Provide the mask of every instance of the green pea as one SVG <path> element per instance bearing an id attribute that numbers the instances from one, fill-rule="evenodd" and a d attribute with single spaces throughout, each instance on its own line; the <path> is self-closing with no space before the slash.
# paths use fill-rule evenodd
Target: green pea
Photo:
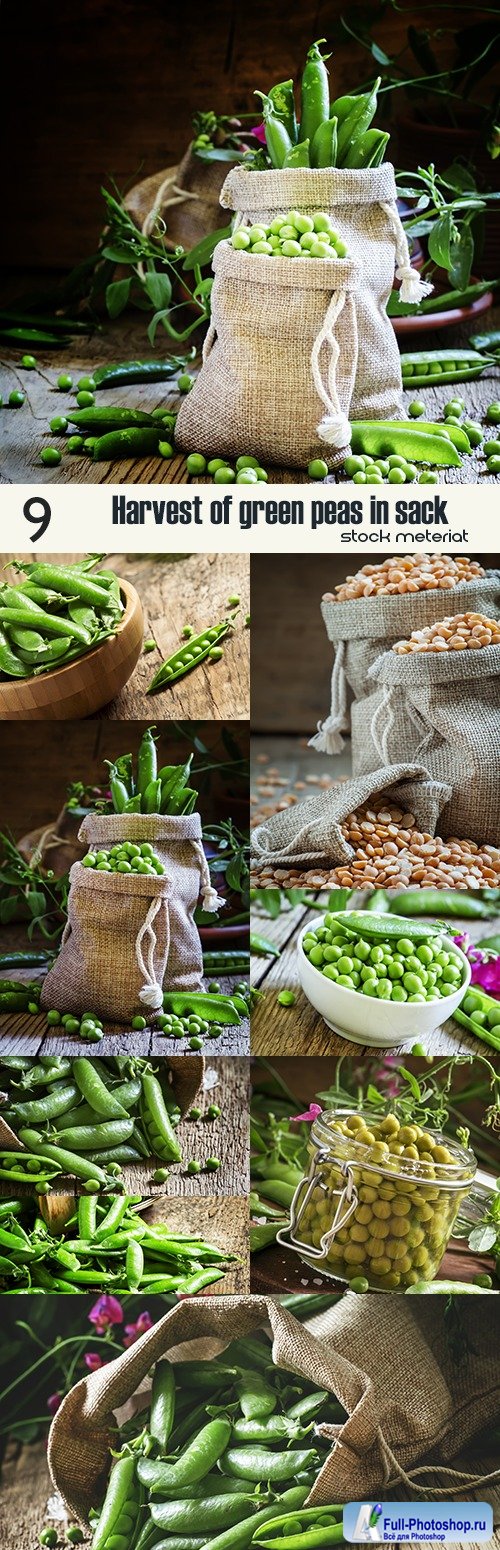
<path id="1" fill-rule="evenodd" d="M 350 478 L 352 478 L 356 472 L 364 472 L 364 464 L 363 459 L 359 456 L 350 454 L 346 458 L 343 466 L 345 474 Z"/>
<path id="2" fill-rule="evenodd" d="M 189 373 L 181 373 L 177 380 L 177 385 L 179 392 L 184 393 L 182 394 L 189 392 L 193 386 L 194 379 L 191 377 Z"/>
<path id="3" fill-rule="evenodd" d="M 164 459 L 168 460 L 172 458 L 174 454 L 174 449 L 171 443 L 167 441 L 160 441 L 158 449 L 159 453 Z"/>
<path id="4" fill-rule="evenodd" d="M 369 1290 L 369 1283 L 367 1279 L 361 1275 L 355 1277 L 349 1281 L 349 1290 L 357 1294 L 366 1294 Z"/>
<path id="5" fill-rule="evenodd" d="M 421 993 L 422 989 L 422 980 L 414 971 L 406 972 L 403 978 L 403 987 L 409 992 L 410 996 L 417 993 Z"/>
<path id="6" fill-rule="evenodd" d="M 399 468 L 403 470 L 406 468 L 406 461 L 400 454 L 390 454 L 387 460 L 390 468 Z"/>
<path id="7" fill-rule="evenodd" d="M 210 475 L 214 475 L 219 469 L 227 467 L 226 466 L 225 460 L 221 458 L 214 458 L 209 461 L 207 465 L 207 471 Z"/>
<path id="8" fill-rule="evenodd" d="M 189 453 L 186 459 L 186 466 L 189 473 L 193 475 L 202 475 L 206 470 L 207 465 L 205 457 L 199 453 Z"/>
<path id="9" fill-rule="evenodd" d="M 232 235 L 231 244 L 236 251 L 241 250 L 242 251 L 250 246 L 250 234 L 245 230 L 240 229 Z"/>
<path id="10" fill-rule="evenodd" d="M 377 981 L 374 979 L 370 979 L 365 981 L 362 987 L 362 994 L 372 997 L 376 996 L 377 992 Z"/>
<path id="11" fill-rule="evenodd" d="M 46 1021 L 49 1026 L 58 1026 L 61 1022 L 61 1014 L 55 1009 L 50 1009 L 46 1014 Z"/>
<path id="12" fill-rule="evenodd" d="M 39 1544 L 47 1548 L 47 1550 L 51 1550 L 58 1545 L 58 1532 L 53 1528 L 47 1527 L 40 1532 L 39 1537 Z"/>
<path id="13" fill-rule="evenodd" d="M 343 974 L 339 973 L 337 967 L 338 983 L 342 986 L 351 989 L 355 989 L 354 981 L 352 977 L 347 974 Z"/>
<path id="14" fill-rule="evenodd" d="M 51 447 L 45 447 L 41 450 L 40 457 L 41 462 L 46 466 L 58 466 L 62 460 L 62 455 L 59 449 Z"/>
<path id="15" fill-rule="evenodd" d="M 82 376 L 77 383 L 77 390 L 80 391 L 86 391 L 85 390 L 93 392 L 95 390 L 96 384 L 95 379 L 91 376 Z"/>
<path id="16" fill-rule="evenodd" d="M 208 1157 L 205 1163 L 205 1167 L 206 1171 L 210 1172 L 214 1172 L 218 1170 L 221 1165 L 220 1160 L 214 1157 Z"/>
<path id="17" fill-rule="evenodd" d="M 189 1040 L 189 1048 L 195 1051 L 202 1049 L 203 1045 L 203 1039 L 198 1035 L 192 1035 Z"/>
<path id="18" fill-rule="evenodd" d="M 236 482 L 239 484 L 255 484 L 258 482 L 256 473 L 254 469 L 249 467 L 239 471 L 236 476 Z"/>
<path id="19" fill-rule="evenodd" d="M 219 1105 L 215 1104 L 211 1104 L 208 1108 L 207 1113 L 207 1118 L 211 1120 L 221 1117 L 221 1109 Z"/>
<path id="20" fill-rule="evenodd" d="M 495 474 L 495 475 L 500 473 L 500 455 L 494 455 L 487 458 L 486 466 L 488 473 Z"/>
<path id="21" fill-rule="evenodd" d="M 201 1172 L 201 1163 L 196 1159 L 191 1159 L 187 1164 L 186 1170 L 188 1174 L 193 1175 L 197 1174 Z"/>
<path id="22" fill-rule="evenodd" d="M 383 477 L 388 477 L 389 473 L 389 464 L 387 460 L 383 459 L 377 459 L 374 466 L 376 467 Z"/>
<path id="23" fill-rule="evenodd" d="M 86 391 L 77 392 L 76 399 L 77 406 L 80 408 L 84 408 L 93 406 L 95 402 L 95 397 L 94 393 Z"/>
<path id="24" fill-rule="evenodd" d="M 236 482 L 236 473 L 231 467 L 223 465 L 216 470 L 214 477 L 214 482 L 218 484 L 224 484 Z"/>
<path id="25" fill-rule="evenodd" d="M 500 402 L 494 400 L 488 407 L 486 411 L 486 419 L 488 423 L 496 424 L 500 424 Z"/>
<path id="26" fill-rule="evenodd" d="M 65 443 L 65 450 L 66 450 L 72 453 L 80 453 L 84 447 L 84 438 L 79 435 L 71 435 Z"/>
<path id="27" fill-rule="evenodd" d="M 429 470 L 424 470 L 418 475 L 418 484 L 433 484 L 438 482 L 438 476 L 436 472 Z"/>
<path id="28" fill-rule="evenodd" d="M 377 467 L 374 464 L 373 468 L 368 468 L 365 473 L 365 483 L 382 484 L 383 482 L 382 476 Z"/>
<path id="29" fill-rule="evenodd" d="M 401 484 L 406 483 L 406 472 L 405 468 L 398 466 L 391 466 L 388 477 L 389 483 Z"/>
<path id="30" fill-rule="evenodd" d="M 353 476 L 353 482 L 357 484 L 366 484 L 367 480 L 366 473 L 367 472 L 359 470 Z"/>
<path id="31" fill-rule="evenodd" d="M 420 418 L 425 412 L 425 404 L 420 400 L 413 400 L 408 407 L 408 412 L 411 418 Z"/>
<path id="32" fill-rule="evenodd" d="M 55 433 L 62 433 L 66 431 L 68 427 L 68 419 L 64 416 L 55 416 L 50 422 L 50 430 Z"/>
<path id="33" fill-rule="evenodd" d="M 481 425 L 469 419 L 463 419 L 462 423 L 462 427 L 466 432 L 470 443 L 473 448 L 479 446 L 483 440 L 483 431 Z"/>
<path id="34" fill-rule="evenodd" d="M 398 983 L 392 985 L 392 992 L 391 999 L 396 1002 L 405 1002 L 408 998 L 408 994 L 404 987 Z"/>
<path id="35" fill-rule="evenodd" d="M 319 458 L 317 459 L 313 459 L 308 465 L 307 472 L 310 479 L 317 480 L 324 480 L 328 473 L 328 467 L 325 461 Z"/>
<path id="36" fill-rule="evenodd" d="M 406 481 L 411 483 L 414 482 L 418 479 L 418 469 L 416 465 L 412 463 L 407 463 L 405 470 Z"/>
<path id="37" fill-rule="evenodd" d="M 67 1019 L 65 1024 L 66 1030 L 68 1034 L 78 1033 L 80 1028 L 80 1023 L 78 1018 L 70 1015 Z"/>
<path id="38" fill-rule="evenodd" d="M 166 1168 L 160 1168 L 155 1170 L 152 1176 L 152 1182 L 156 1184 L 160 1184 L 166 1182 L 169 1176 L 168 1169 Z"/>
<path id="39" fill-rule="evenodd" d="M 352 957 L 345 955 L 338 960 L 338 967 L 340 974 L 350 975 L 354 968 L 354 963 Z"/>
<path id="40" fill-rule="evenodd" d="M 446 419 L 457 419 L 459 424 L 464 406 L 464 401 L 456 399 L 449 402 L 444 406 L 443 414 Z"/>
<path id="41" fill-rule="evenodd" d="M 25 369 L 29 370 L 36 369 L 37 365 L 37 360 L 33 355 L 27 354 L 22 356 L 21 362 L 21 366 Z"/>
<path id="42" fill-rule="evenodd" d="M 485 441 L 483 450 L 486 457 L 493 455 L 500 455 L 500 440 L 498 438 Z"/>
<path id="43" fill-rule="evenodd" d="M 295 1003 L 295 994 L 291 991 L 283 990 L 278 995 L 277 1000 L 280 1005 L 284 1007 L 292 1007 Z"/>
<path id="44" fill-rule="evenodd" d="M 73 385 L 73 379 L 68 373 L 61 373 L 57 379 L 57 388 L 61 391 L 70 390 Z"/>
<path id="45" fill-rule="evenodd" d="M 8 403 L 10 407 L 22 407 L 25 402 L 25 394 L 19 390 L 14 390 L 9 394 Z"/>
<path id="46" fill-rule="evenodd" d="M 374 965 L 379 964 L 384 961 L 384 957 L 383 950 L 381 946 L 374 946 L 370 951 L 370 960 Z"/>
<path id="47" fill-rule="evenodd" d="M 142 1015 L 137 1015 L 132 1018 L 131 1026 L 133 1031 L 143 1031 L 147 1025 L 146 1020 Z"/>

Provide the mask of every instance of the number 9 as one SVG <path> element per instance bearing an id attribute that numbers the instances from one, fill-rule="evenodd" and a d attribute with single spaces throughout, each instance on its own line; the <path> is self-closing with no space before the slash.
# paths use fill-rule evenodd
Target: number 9
<path id="1" fill-rule="evenodd" d="M 30 541 L 34 543 L 38 541 L 46 532 L 51 520 L 51 508 L 49 502 L 45 499 L 41 497 L 31 497 L 25 503 L 23 509 L 23 513 L 27 521 L 37 526 L 37 532 L 30 536 Z M 32 509 L 37 506 L 42 509 L 38 514 Z"/>

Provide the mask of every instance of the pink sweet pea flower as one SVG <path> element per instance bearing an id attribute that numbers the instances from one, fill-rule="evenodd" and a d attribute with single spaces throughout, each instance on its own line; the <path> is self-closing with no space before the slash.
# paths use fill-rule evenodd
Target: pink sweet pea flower
<path id="1" fill-rule="evenodd" d="M 120 1302 L 115 1297 L 108 1295 L 103 1295 L 97 1301 L 89 1313 L 88 1317 L 98 1333 L 103 1334 L 113 1325 L 122 1323 L 124 1316 Z"/>
<path id="2" fill-rule="evenodd" d="M 265 124 L 261 122 L 261 124 L 253 128 L 251 132 L 253 137 L 258 140 L 260 144 L 265 145 L 266 143 L 265 128 Z"/>
<path id="3" fill-rule="evenodd" d="M 148 1311 L 144 1310 L 138 1317 L 135 1323 L 125 1326 L 123 1341 L 124 1347 L 129 1347 L 139 1339 L 141 1335 L 151 1328 L 153 1322 Z"/>
<path id="4" fill-rule="evenodd" d="M 97 1352 L 89 1352 L 84 1356 L 85 1365 L 89 1371 L 97 1371 L 105 1364 L 103 1359 Z"/>
<path id="5" fill-rule="evenodd" d="M 303 1121 L 313 1123 L 323 1111 L 321 1106 L 314 1102 L 310 1103 L 308 1111 L 302 1113 L 296 1116 L 291 1117 L 291 1123 L 297 1123 Z"/>
<path id="6" fill-rule="evenodd" d="M 63 1395 L 55 1393 L 48 1397 L 47 1402 L 47 1409 L 52 1416 L 55 1416 L 62 1402 Z"/>

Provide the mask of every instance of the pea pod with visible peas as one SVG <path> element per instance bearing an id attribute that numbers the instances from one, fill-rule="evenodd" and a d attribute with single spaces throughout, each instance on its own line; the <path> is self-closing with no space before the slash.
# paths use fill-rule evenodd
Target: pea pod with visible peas
<path id="1" fill-rule="evenodd" d="M 488 364 L 487 360 L 478 355 L 476 350 L 462 350 L 413 352 L 401 355 L 401 368 L 404 387 L 423 387 L 476 379 L 481 376 Z"/>
<path id="2" fill-rule="evenodd" d="M 398 453 L 412 462 L 421 462 L 436 466 L 461 466 L 461 459 L 457 449 L 449 438 L 440 434 L 429 434 L 410 422 L 406 426 L 396 425 L 389 421 L 358 421 L 351 424 L 351 443 L 354 454 L 360 452 L 381 458 L 386 454 Z"/>
<path id="3" fill-rule="evenodd" d="M 142 1079 L 142 1095 L 141 1112 L 142 1122 L 153 1153 L 166 1162 L 181 1161 L 181 1149 L 177 1140 L 168 1111 L 160 1082 L 152 1073 L 146 1073 Z"/>
<path id="4" fill-rule="evenodd" d="M 282 83 L 278 83 L 270 90 L 269 97 L 276 115 L 284 124 L 292 144 L 297 142 L 297 125 L 294 96 L 293 81 L 290 79 Z"/>
<path id="5" fill-rule="evenodd" d="M 177 650 L 167 661 L 162 664 L 155 674 L 146 692 L 152 693 L 175 683 L 186 674 L 203 661 L 210 657 L 211 650 L 222 640 L 232 627 L 232 621 L 226 618 L 221 623 L 206 630 L 196 637 L 191 639 L 182 647 Z"/>

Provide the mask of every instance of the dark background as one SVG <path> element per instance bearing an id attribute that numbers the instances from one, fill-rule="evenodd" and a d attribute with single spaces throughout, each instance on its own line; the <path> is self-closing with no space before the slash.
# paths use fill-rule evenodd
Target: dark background
<path id="1" fill-rule="evenodd" d="M 3 722 L 0 764 L 0 827 L 18 839 L 42 825 L 51 826 L 63 805 L 69 783 L 80 780 L 86 784 L 106 785 L 105 762 L 131 750 L 135 763 L 141 737 L 147 723 L 87 721 L 60 723 L 30 723 Z M 200 792 L 199 811 L 204 824 L 230 816 L 241 826 L 248 825 L 248 779 L 237 779 L 230 769 L 197 776 L 193 768 L 190 783 Z M 197 734 L 208 750 L 208 756 L 195 754 L 195 765 L 207 765 L 210 761 L 228 763 L 231 757 L 223 743 L 224 722 L 183 723 L 190 738 Z M 159 766 L 185 762 L 193 745 L 172 723 L 161 723 L 157 745 Z M 227 729 L 236 753 L 248 759 L 249 741 L 247 724 L 229 723 Z"/>
<path id="2" fill-rule="evenodd" d="M 251 6 L 238 5 L 237 0 L 193 0 L 175 5 L 165 0 L 62 0 L 17 0 L 0 11 L 0 45 L 5 64 L 2 109 L 3 139 L 8 148 L 3 167 L 3 262 L 25 270 L 63 269 L 77 263 L 93 252 L 104 219 L 99 187 L 114 178 L 121 192 L 141 178 L 177 163 L 190 140 L 191 116 L 195 108 L 236 113 L 255 109 L 254 88 L 265 90 L 275 81 L 298 76 L 310 41 L 325 36 L 334 55 L 330 63 L 333 97 L 374 77 L 375 61 L 338 25 L 342 11 L 354 26 L 361 12 L 375 22 L 377 39 L 390 55 L 404 45 L 408 24 L 445 27 L 445 31 L 472 21 L 479 26 L 489 11 L 412 5 L 404 0 L 402 12 L 375 0 L 358 7 L 349 2 L 290 5 L 290 0 L 254 0 Z M 400 125 L 399 152 L 402 165 L 409 165 L 411 156 L 430 161 L 428 144 Z M 443 167 L 452 159 L 447 137 L 439 141 Z M 395 99 L 399 116 L 406 114 L 406 96 L 400 92 Z M 390 145 L 393 156 L 399 147 L 396 136 Z M 430 145 L 437 156 L 435 134 Z M 481 82 L 476 95 L 483 101 Z"/>
<path id="3" fill-rule="evenodd" d="M 285 555 L 253 555 L 251 565 L 252 653 L 251 670 L 251 712 L 253 733 L 297 733 L 311 736 L 319 719 L 324 720 L 330 708 L 330 686 L 334 649 L 327 636 L 321 612 L 321 597 L 366 563 L 377 563 L 380 557 L 376 552 L 369 554 L 365 545 L 358 553 L 352 547 L 343 554 Z M 487 569 L 500 567 L 500 555 L 474 556 Z"/>

